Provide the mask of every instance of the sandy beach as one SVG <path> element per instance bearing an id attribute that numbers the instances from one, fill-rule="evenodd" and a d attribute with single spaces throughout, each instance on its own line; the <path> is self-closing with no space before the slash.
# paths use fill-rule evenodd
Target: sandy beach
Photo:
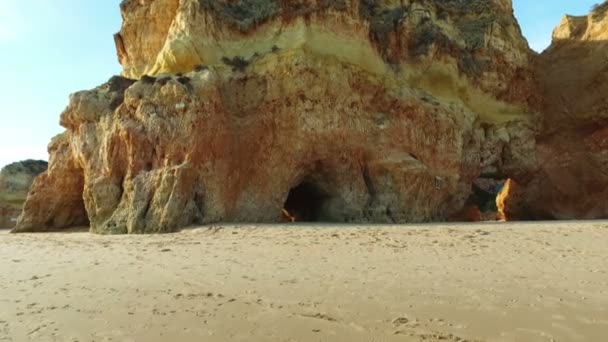
<path id="1" fill-rule="evenodd" d="M 570 341 L 600 341 L 608 335 L 608 222 L 595 221 L 413 226 L 268 226 L 256 225 L 203 227 L 169 235 L 135 236 L 97 236 L 82 232 L 24 235 L 0 234 L 0 341 L 147 341 Z"/>

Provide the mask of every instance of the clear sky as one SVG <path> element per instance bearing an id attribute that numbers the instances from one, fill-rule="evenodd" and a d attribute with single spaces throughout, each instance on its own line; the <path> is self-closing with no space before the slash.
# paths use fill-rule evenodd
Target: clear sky
<path id="1" fill-rule="evenodd" d="M 119 30 L 121 21 L 118 5 L 121 0 L 0 0 L 0 65 L 3 69 L 0 85 L 0 166 L 23 159 L 47 159 L 46 147 L 51 137 L 64 130 L 58 125 L 59 115 L 67 104 L 69 94 L 79 90 L 92 88 L 103 83 L 111 76 L 121 71 L 117 60 L 112 35 Z M 532 48 L 540 52 L 550 43 L 551 31 L 556 26 L 563 14 L 586 14 L 592 5 L 601 0 L 513 0 L 517 17 Z"/>

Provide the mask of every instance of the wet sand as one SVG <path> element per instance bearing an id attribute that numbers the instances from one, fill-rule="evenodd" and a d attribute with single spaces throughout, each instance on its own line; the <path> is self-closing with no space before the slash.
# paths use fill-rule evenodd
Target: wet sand
<path id="1" fill-rule="evenodd" d="M 22 235 L 0 234 L 0 341 L 146 341 L 589 341 L 602 341 L 608 336 L 608 222 L 552 222 L 466 225 L 452 224 L 417 226 L 270 226 L 253 225 L 205 227 L 162 236 L 98 236 L 81 233 Z"/>

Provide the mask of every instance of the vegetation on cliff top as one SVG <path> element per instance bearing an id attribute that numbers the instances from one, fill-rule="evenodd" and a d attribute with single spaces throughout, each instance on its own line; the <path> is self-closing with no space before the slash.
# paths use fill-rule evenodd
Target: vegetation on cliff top
<path id="1" fill-rule="evenodd" d="M 220 1 L 214 0 L 198 0 L 202 9 L 211 11 L 241 31 L 246 32 L 263 23 L 281 14 L 287 17 L 307 16 L 317 12 L 325 11 L 331 9 L 342 11 L 346 10 L 347 6 L 345 0 L 320 0 L 316 6 L 311 6 L 300 1 L 257 0 Z"/>
<path id="2" fill-rule="evenodd" d="M 605 18 L 608 14 L 608 0 L 607 0 L 602 3 L 598 3 L 593 6 L 591 10 L 591 14 L 594 20 L 601 20 Z"/>

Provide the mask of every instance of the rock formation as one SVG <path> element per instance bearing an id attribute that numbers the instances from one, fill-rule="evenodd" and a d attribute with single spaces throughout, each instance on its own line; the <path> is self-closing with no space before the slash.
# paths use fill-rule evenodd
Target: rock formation
<path id="1" fill-rule="evenodd" d="M 474 182 L 480 178 L 510 178 L 519 184 L 534 184 L 538 170 L 536 136 L 547 104 L 539 94 L 535 71 L 536 57 L 529 49 L 514 18 L 511 0 L 240 0 L 124 0 L 121 5 L 124 26 L 114 39 L 124 74 L 95 89 L 74 94 L 60 121 L 67 130 L 50 144 L 50 170 L 35 181 L 16 232 L 54 230 L 88 222 L 95 233 L 167 233 L 188 225 L 216 222 L 276 222 L 285 217 L 308 221 L 353 222 L 419 222 L 448 219 L 470 209 Z"/>
<path id="2" fill-rule="evenodd" d="M 552 45 L 537 58 L 536 67 L 542 98 L 542 121 L 537 140 L 538 170 L 532 174 L 529 182 L 510 182 L 501 204 L 506 219 L 594 219 L 608 217 L 608 96 L 608 7 L 608 2 L 604 2 L 589 15 L 578 17 L 566 16 L 554 31 Z"/>
<path id="3" fill-rule="evenodd" d="M 2 168 L 0 172 L 0 228 L 13 228 L 21 211 L 31 185 L 35 178 L 47 169 L 47 162 L 43 161 L 27 160 L 19 162 L 13 163 Z"/>

